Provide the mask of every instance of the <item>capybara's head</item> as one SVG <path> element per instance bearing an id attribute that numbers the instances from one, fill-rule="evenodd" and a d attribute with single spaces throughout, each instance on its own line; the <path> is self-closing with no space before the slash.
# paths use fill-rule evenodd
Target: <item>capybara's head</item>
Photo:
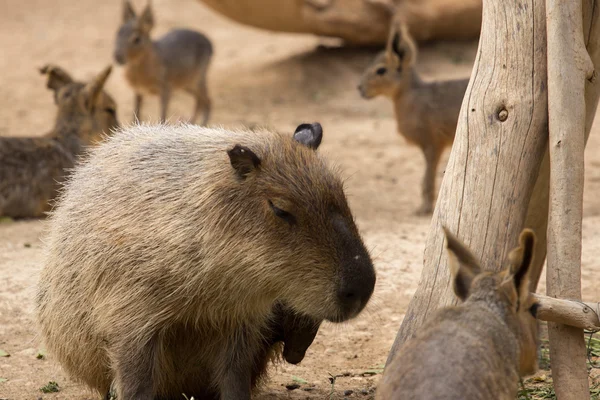
<path id="1" fill-rule="evenodd" d="M 417 53 L 416 46 L 410 35 L 406 26 L 404 24 L 392 28 L 390 36 L 385 51 L 380 52 L 364 72 L 361 77 L 358 89 L 362 97 L 366 99 L 370 99 L 379 95 L 392 97 L 410 82 L 411 76 Z"/>
<path id="2" fill-rule="evenodd" d="M 450 268 L 452 275 L 454 292 L 462 301 L 471 301 L 484 302 L 494 310 L 499 310 L 503 313 L 507 325 L 513 329 L 519 343 L 519 371 L 521 376 L 533 374 L 537 369 L 537 354 L 539 331 L 536 313 L 539 306 L 529 289 L 530 275 L 530 267 L 533 260 L 535 241 L 535 234 L 530 229 L 524 229 L 520 236 L 520 246 L 512 250 L 509 256 L 509 266 L 496 273 L 482 270 L 479 263 L 467 248 L 456 238 L 446 230 Z"/>
<path id="3" fill-rule="evenodd" d="M 237 220 L 236 228 L 245 231 L 235 233 L 246 237 L 258 262 L 266 262 L 265 268 L 278 287 L 273 289 L 284 295 L 282 299 L 291 309 L 314 318 L 340 322 L 354 317 L 364 308 L 373 292 L 376 278 L 371 258 L 361 239 L 345 197 L 342 181 L 336 172 L 329 168 L 317 152 L 323 133 L 320 123 L 299 125 L 292 137 L 260 141 L 254 146 L 235 145 L 228 150 L 232 183 L 227 183 L 229 190 L 223 192 L 220 202 L 236 205 L 226 217 Z M 244 220 L 244 226 L 239 225 L 239 219 Z"/>
<path id="4" fill-rule="evenodd" d="M 141 56 L 152 44 L 150 36 L 150 32 L 154 24 L 154 19 L 151 5 L 147 4 L 140 16 L 136 14 L 130 2 L 126 0 L 123 2 L 122 23 L 118 30 L 115 42 L 114 58 L 117 63 L 122 65 L 135 60 Z"/>
<path id="5" fill-rule="evenodd" d="M 103 89 L 112 69 L 109 65 L 87 83 L 75 81 L 64 69 L 50 64 L 40 68 L 40 73 L 47 76 L 47 87 L 53 91 L 55 102 L 58 108 L 56 126 L 68 133 L 76 132 L 85 145 L 93 144 L 101 141 L 103 137 L 119 127 L 116 111 L 116 101 Z"/>

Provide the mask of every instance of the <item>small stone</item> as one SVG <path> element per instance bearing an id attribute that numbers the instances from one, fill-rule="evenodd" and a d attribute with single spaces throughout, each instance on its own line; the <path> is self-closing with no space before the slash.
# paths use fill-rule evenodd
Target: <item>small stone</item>
<path id="1" fill-rule="evenodd" d="M 286 389 L 290 390 L 294 390 L 300 388 L 300 385 L 296 383 L 290 383 L 292 384 L 288 384 L 284 387 L 286 387 Z"/>
<path id="2" fill-rule="evenodd" d="M 353 394 L 354 393 L 353 390 L 347 390 L 345 391 L 344 392 L 344 396 L 349 396 Z"/>

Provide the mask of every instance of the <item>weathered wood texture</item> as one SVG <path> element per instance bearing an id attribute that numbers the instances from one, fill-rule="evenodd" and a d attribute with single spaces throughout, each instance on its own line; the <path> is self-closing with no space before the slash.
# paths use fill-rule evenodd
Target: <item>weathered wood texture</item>
<path id="1" fill-rule="evenodd" d="M 537 316 L 540 320 L 559 323 L 583 329 L 596 330 L 600 329 L 600 303 L 587 303 L 576 301 L 561 299 L 535 294 L 534 295 L 540 306 L 537 312 Z"/>
<path id="2" fill-rule="evenodd" d="M 530 202 L 526 223 L 526 227 L 532 228 L 536 232 L 538 239 L 534 263 L 536 264 L 535 269 L 541 273 L 546 257 L 546 238 L 549 204 L 549 188 L 550 168 L 548 151 L 547 149 Z M 584 35 L 588 52 L 598 73 L 600 66 L 600 5 L 597 0 L 583 0 L 583 15 Z M 586 111 L 585 140 L 587 144 L 600 96 L 600 83 L 597 78 L 594 82 L 587 80 L 585 84 L 585 97 Z M 532 276 L 531 287 L 532 292 L 536 291 L 540 276 Z"/>
<path id="3" fill-rule="evenodd" d="M 422 276 L 389 356 L 388 362 L 395 351 L 422 323 L 437 308 L 456 302 L 451 289 L 441 226 L 445 225 L 469 246 L 482 261 L 482 267 L 491 270 L 499 270 L 503 265 L 509 250 L 516 245 L 519 234 L 524 225 L 527 208 L 547 143 L 547 93 L 545 5 L 543 0 L 524 0 L 517 3 L 500 0 L 485 0 L 483 6 L 483 21 L 478 53 L 460 114 L 456 137 L 443 181 L 426 246 Z"/>
<path id="4" fill-rule="evenodd" d="M 267 30 L 282 32 L 309 33 L 317 35 L 341 38 L 350 43 L 365 45 L 384 45 L 387 39 L 391 19 L 395 8 L 403 17 L 416 41 L 476 39 L 479 35 L 481 20 L 481 0 L 346 0 L 342 1 L 326 0 L 199 0 L 212 9 L 239 23 Z"/>
<path id="5" fill-rule="evenodd" d="M 547 294 L 551 297 L 581 301 L 581 258 L 585 141 L 586 123 L 585 82 L 593 76 L 594 66 L 587 52 L 584 34 L 582 0 L 565 1 L 561 0 L 546 0 L 548 56 L 548 87 L 550 178 L 550 201 L 547 243 Z M 582 328 L 551 322 L 548 327 L 553 378 L 556 395 L 559 400 L 575 399 L 582 400 L 590 398 L 586 360 L 586 349 Z"/>

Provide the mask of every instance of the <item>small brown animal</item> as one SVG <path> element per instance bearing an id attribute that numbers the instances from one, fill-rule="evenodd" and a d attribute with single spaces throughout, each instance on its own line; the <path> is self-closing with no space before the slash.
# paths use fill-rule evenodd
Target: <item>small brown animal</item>
<path id="1" fill-rule="evenodd" d="M 15 218 L 29 218 L 42 217 L 51 207 L 51 202 L 55 197 L 62 181 L 87 147 L 101 140 L 106 135 L 119 126 L 117 119 L 115 101 L 102 89 L 111 71 L 109 66 L 87 84 L 73 80 L 67 72 L 57 66 L 47 65 L 40 69 L 41 73 L 48 76 L 47 87 L 54 91 L 54 98 L 58 109 L 53 130 L 41 137 L 0 137 L 0 215 Z"/>
<path id="2" fill-rule="evenodd" d="M 125 66 L 125 76 L 135 93 L 134 119 L 139 120 L 144 94 L 160 95 L 161 121 L 165 122 L 169 102 L 173 91 L 179 89 L 186 91 L 195 98 L 195 107 L 191 122 L 195 122 L 200 112 L 204 113 L 202 125 L 206 125 L 210 116 L 211 104 L 207 87 L 207 74 L 213 52 L 213 48 L 209 39 L 201 33 L 185 29 L 174 29 L 156 41 L 151 40 L 150 32 L 154 24 L 154 17 L 149 3 L 138 18 L 129 0 L 124 0 L 122 22 L 117 34 L 114 56 L 117 63 Z"/>
<path id="3" fill-rule="evenodd" d="M 398 352 L 387 367 L 377 393 L 377 400 L 405 399 L 432 400 L 442 399 L 453 400 L 515 400 L 520 377 L 534 373 L 537 369 L 538 325 L 536 318 L 537 304 L 529 291 L 529 276 L 534 250 L 535 234 L 530 230 L 524 230 L 520 237 L 520 246 L 512 251 L 509 257 L 510 265 L 505 269 L 497 273 L 483 271 L 470 251 L 456 238 L 446 230 L 449 261 L 454 291 L 463 303 L 457 306 L 444 308 L 435 313 Z"/>
<path id="4" fill-rule="evenodd" d="M 282 349 L 276 342 L 284 341 L 283 357 L 291 362 L 300 361 L 323 319 L 338 323 L 357 316 L 372 295 L 376 278 L 372 262 L 358 232 L 346 200 L 339 175 L 328 167 L 316 150 L 322 139 L 322 127 L 317 123 L 299 125 L 292 137 L 269 131 L 211 129 L 194 126 L 134 126 L 118 134 L 93 151 L 87 162 L 77 168 L 53 214 L 47 245 L 48 255 L 40 278 L 37 296 L 38 317 L 48 348 L 71 375 L 104 395 L 113 384 L 119 399 L 179 398 L 181 393 L 203 399 L 248 400 L 265 370 L 269 357 Z"/>
<path id="5" fill-rule="evenodd" d="M 423 215 L 430 214 L 434 208 L 436 170 L 445 148 L 453 143 L 461 105 L 468 83 L 468 79 L 424 82 L 415 69 L 416 47 L 405 26 L 403 24 L 392 30 L 386 50 L 379 54 L 363 74 L 358 88 L 363 98 L 368 99 L 381 95 L 389 97 L 393 101 L 399 134 L 404 136 L 409 143 L 419 146 L 425 156 L 426 168 L 422 183 L 422 203 L 416 214 Z"/>

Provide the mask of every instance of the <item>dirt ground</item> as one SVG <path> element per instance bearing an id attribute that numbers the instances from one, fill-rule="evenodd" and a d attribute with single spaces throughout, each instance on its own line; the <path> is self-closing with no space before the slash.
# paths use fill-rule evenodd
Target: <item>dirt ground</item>
<path id="1" fill-rule="evenodd" d="M 216 52 L 209 78 L 214 110 L 211 123 L 227 126 L 260 124 L 291 132 L 301 122 L 320 121 L 325 129 L 322 153 L 341 166 L 347 178 L 350 203 L 365 239 L 375 258 L 378 278 L 374 299 L 361 317 L 341 325 L 325 323 L 303 362 L 299 366 L 281 365 L 272 370 L 271 378 L 258 399 L 371 398 L 389 349 L 420 277 L 422 254 L 430 219 L 412 215 L 419 203 L 419 185 L 424 164 L 418 149 L 408 146 L 397 133 L 390 103 L 387 99 L 361 100 L 356 89 L 359 74 L 374 55 L 374 51 L 331 48 L 336 43 L 312 37 L 269 33 L 237 25 L 212 12 L 194 0 L 154 0 L 157 24 L 154 35 L 162 34 L 170 28 L 185 26 L 203 31 L 212 39 Z M 91 0 L 5 0 L 0 18 L 0 136 L 33 136 L 42 134 L 52 127 L 55 109 L 51 93 L 45 87 L 45 80 L 35 69 L 48 62 L 60 64 L 78 78 L 87 79 L 110 63 L 115 32 L 120 20 L 120 0 L 101 1 Z M 43 257 L 41 248 L 46 221 L 0 223 L 0 349 L 10 353 L 10 357 L 0 357 L 0 399 L 91 399 L 95 397 L 81 385 L 70 380 L 50 355 L 41 359 L 36 357 L 43 349 L 36 332 L 32 310 L 34 288 Z M 600 126 L 597 122 L 587 145 L 583 264 L 583 293 L 586 300 L 600 299 L 600 178 Z M 477 43 L 456 44 L 439 43 L 421 49 L 418 67 L 426 78 L 469 76 Z M 120 69 L 116 67 L 106 89 L 117 99 L 121 123 L 131 122 L 133 98 Z M 191 115 L 193 99 L 178 93 L 169 111 L 173 121 Z M 157 98 L 146 101 L 145 118 L 156 120 L 159 111 Z M 39 389 L 50 381 L 58 382 L 61 392 L 43 395 Z M 291 391 L 284 386 L 297 382 L 299 388 Z"/>

